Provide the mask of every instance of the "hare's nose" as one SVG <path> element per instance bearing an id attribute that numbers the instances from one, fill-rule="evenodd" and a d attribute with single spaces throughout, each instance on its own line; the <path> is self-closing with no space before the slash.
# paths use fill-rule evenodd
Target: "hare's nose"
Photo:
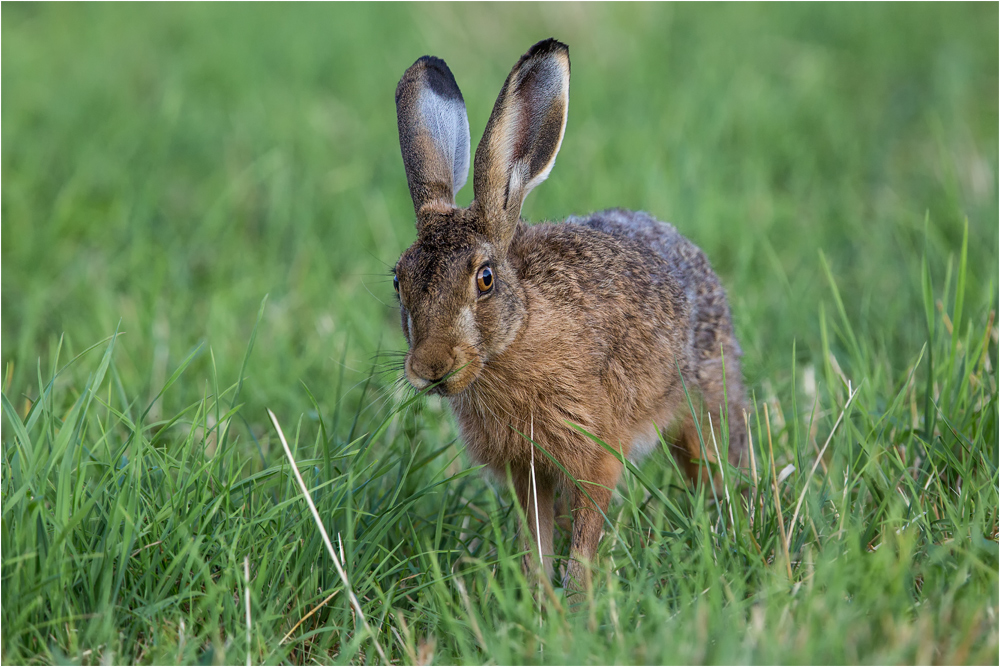
<path id="1" fill-rule="evenodd" d="M 439 381 L 452 371 L 455 363 L 455 356 L 451 347 L 446 345 L 424 345 L 413 351 L 408 361 L 410 375 L 421 381 L 422 387 Z"/>

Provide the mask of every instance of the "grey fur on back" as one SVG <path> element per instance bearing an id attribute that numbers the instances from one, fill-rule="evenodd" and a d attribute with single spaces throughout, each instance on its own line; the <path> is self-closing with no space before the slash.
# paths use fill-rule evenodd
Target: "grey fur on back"
<path id="1" fill-rule="evenodd" d="M 672 224 L 658 220 L 647 213 L 616 208 L 593 213 L 586 216 L 568 216 L 565 223 L 585 226 L 621 238 L 628 238 L 657 253 L 667 261 L 685 292 L 691 309 L 690 328 L 691 343 L 697 358 L 703 360 L 717 356 L 720 347 L 724 342 L 731 360 L 735 363 L 743 354 L 733 334 L 730 312 L 724 291 L 703 251 L 682 235 Z"/>

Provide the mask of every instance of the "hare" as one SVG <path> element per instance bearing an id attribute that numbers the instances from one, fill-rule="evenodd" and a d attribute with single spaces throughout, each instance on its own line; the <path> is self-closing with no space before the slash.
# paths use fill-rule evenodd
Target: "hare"
<path id="1" fill-rule="evenodd" d="M 474 158 L 474 199 L 468 209 L 456 206 L 455 195 L 467 181 L 470 151 L 469 127 L 463 97 L 445 61 L 426 55 L 403 74 L 395 93 L 401 151 L 416 216 L 417 238 L 395 264 L 393 282 L 399 300 L 402 330 L 408 344 L 403 373 L 414 389 L 440 393 L 450 404 L 471 457 L 505 479 L 510 476 L 527 523 L 525 569 L 537 568 L 540 551 L 546 574 L 551 577 L 556 490 L 565 493 L 572 512 L 571 559 L 563 584 L 573 589 L 591 585 L 589 564 L 596 554 L 611 497 L 624 467 L 619 459 L 573 424 L 635 461 L 658 444 L 657 427 L 680 426 L 674 447 L 690 477 L 699 476 L 699 460 L 715 459 L 707 422 L 697 424 L 687 401 L 686 387 L 718 430 L 721 410 L 728 410 L 730 463 L 746 466 L 745 395 L 739 364 L 741 349 L 735 337 L 725 294 L 702 251 L 671 226 L 644 213 L 616 210 L 529 226 L 519 216 L 526 195 L 550 174 L 562 141 L 567 119 L 570 72 L 569 47 L 551 38 L 535 44 L 515 65 L 503 85 Z"/>

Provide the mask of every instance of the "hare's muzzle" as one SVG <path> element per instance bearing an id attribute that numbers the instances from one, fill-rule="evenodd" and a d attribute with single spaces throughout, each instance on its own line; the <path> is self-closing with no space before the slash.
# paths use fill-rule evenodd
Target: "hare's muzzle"
<path id="1" fill-rule="evenodd" d="M 447 377 L 456 367 L 456 362 L 460 354 L 459 349 L 443 343 L 429 341 L 415 349 L 408 355 L 404 366 L 406 378 L 416 389 L 422 390 L 433 384 L 440 383 L 439 388 L 442 393 L 447 393 L 446 384 Z"/>

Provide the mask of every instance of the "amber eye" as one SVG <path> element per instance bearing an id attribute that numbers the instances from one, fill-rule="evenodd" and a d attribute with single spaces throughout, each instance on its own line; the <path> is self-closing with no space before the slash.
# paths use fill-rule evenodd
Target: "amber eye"
<path id="1" fill-rule="evenodd" d="M 479 271 L 477 277 L 477 281 L 480 292 L 485 294 L 493 288 L 494 281 L 493 272 L 489 266 L 484 266 Z"/>
<path id="2" fill-rule="evenodd" d="M 399 293 L 399 280 L 397 275 L 393 275 L 393 285 L 394 289 L 397 294 Z"/>

